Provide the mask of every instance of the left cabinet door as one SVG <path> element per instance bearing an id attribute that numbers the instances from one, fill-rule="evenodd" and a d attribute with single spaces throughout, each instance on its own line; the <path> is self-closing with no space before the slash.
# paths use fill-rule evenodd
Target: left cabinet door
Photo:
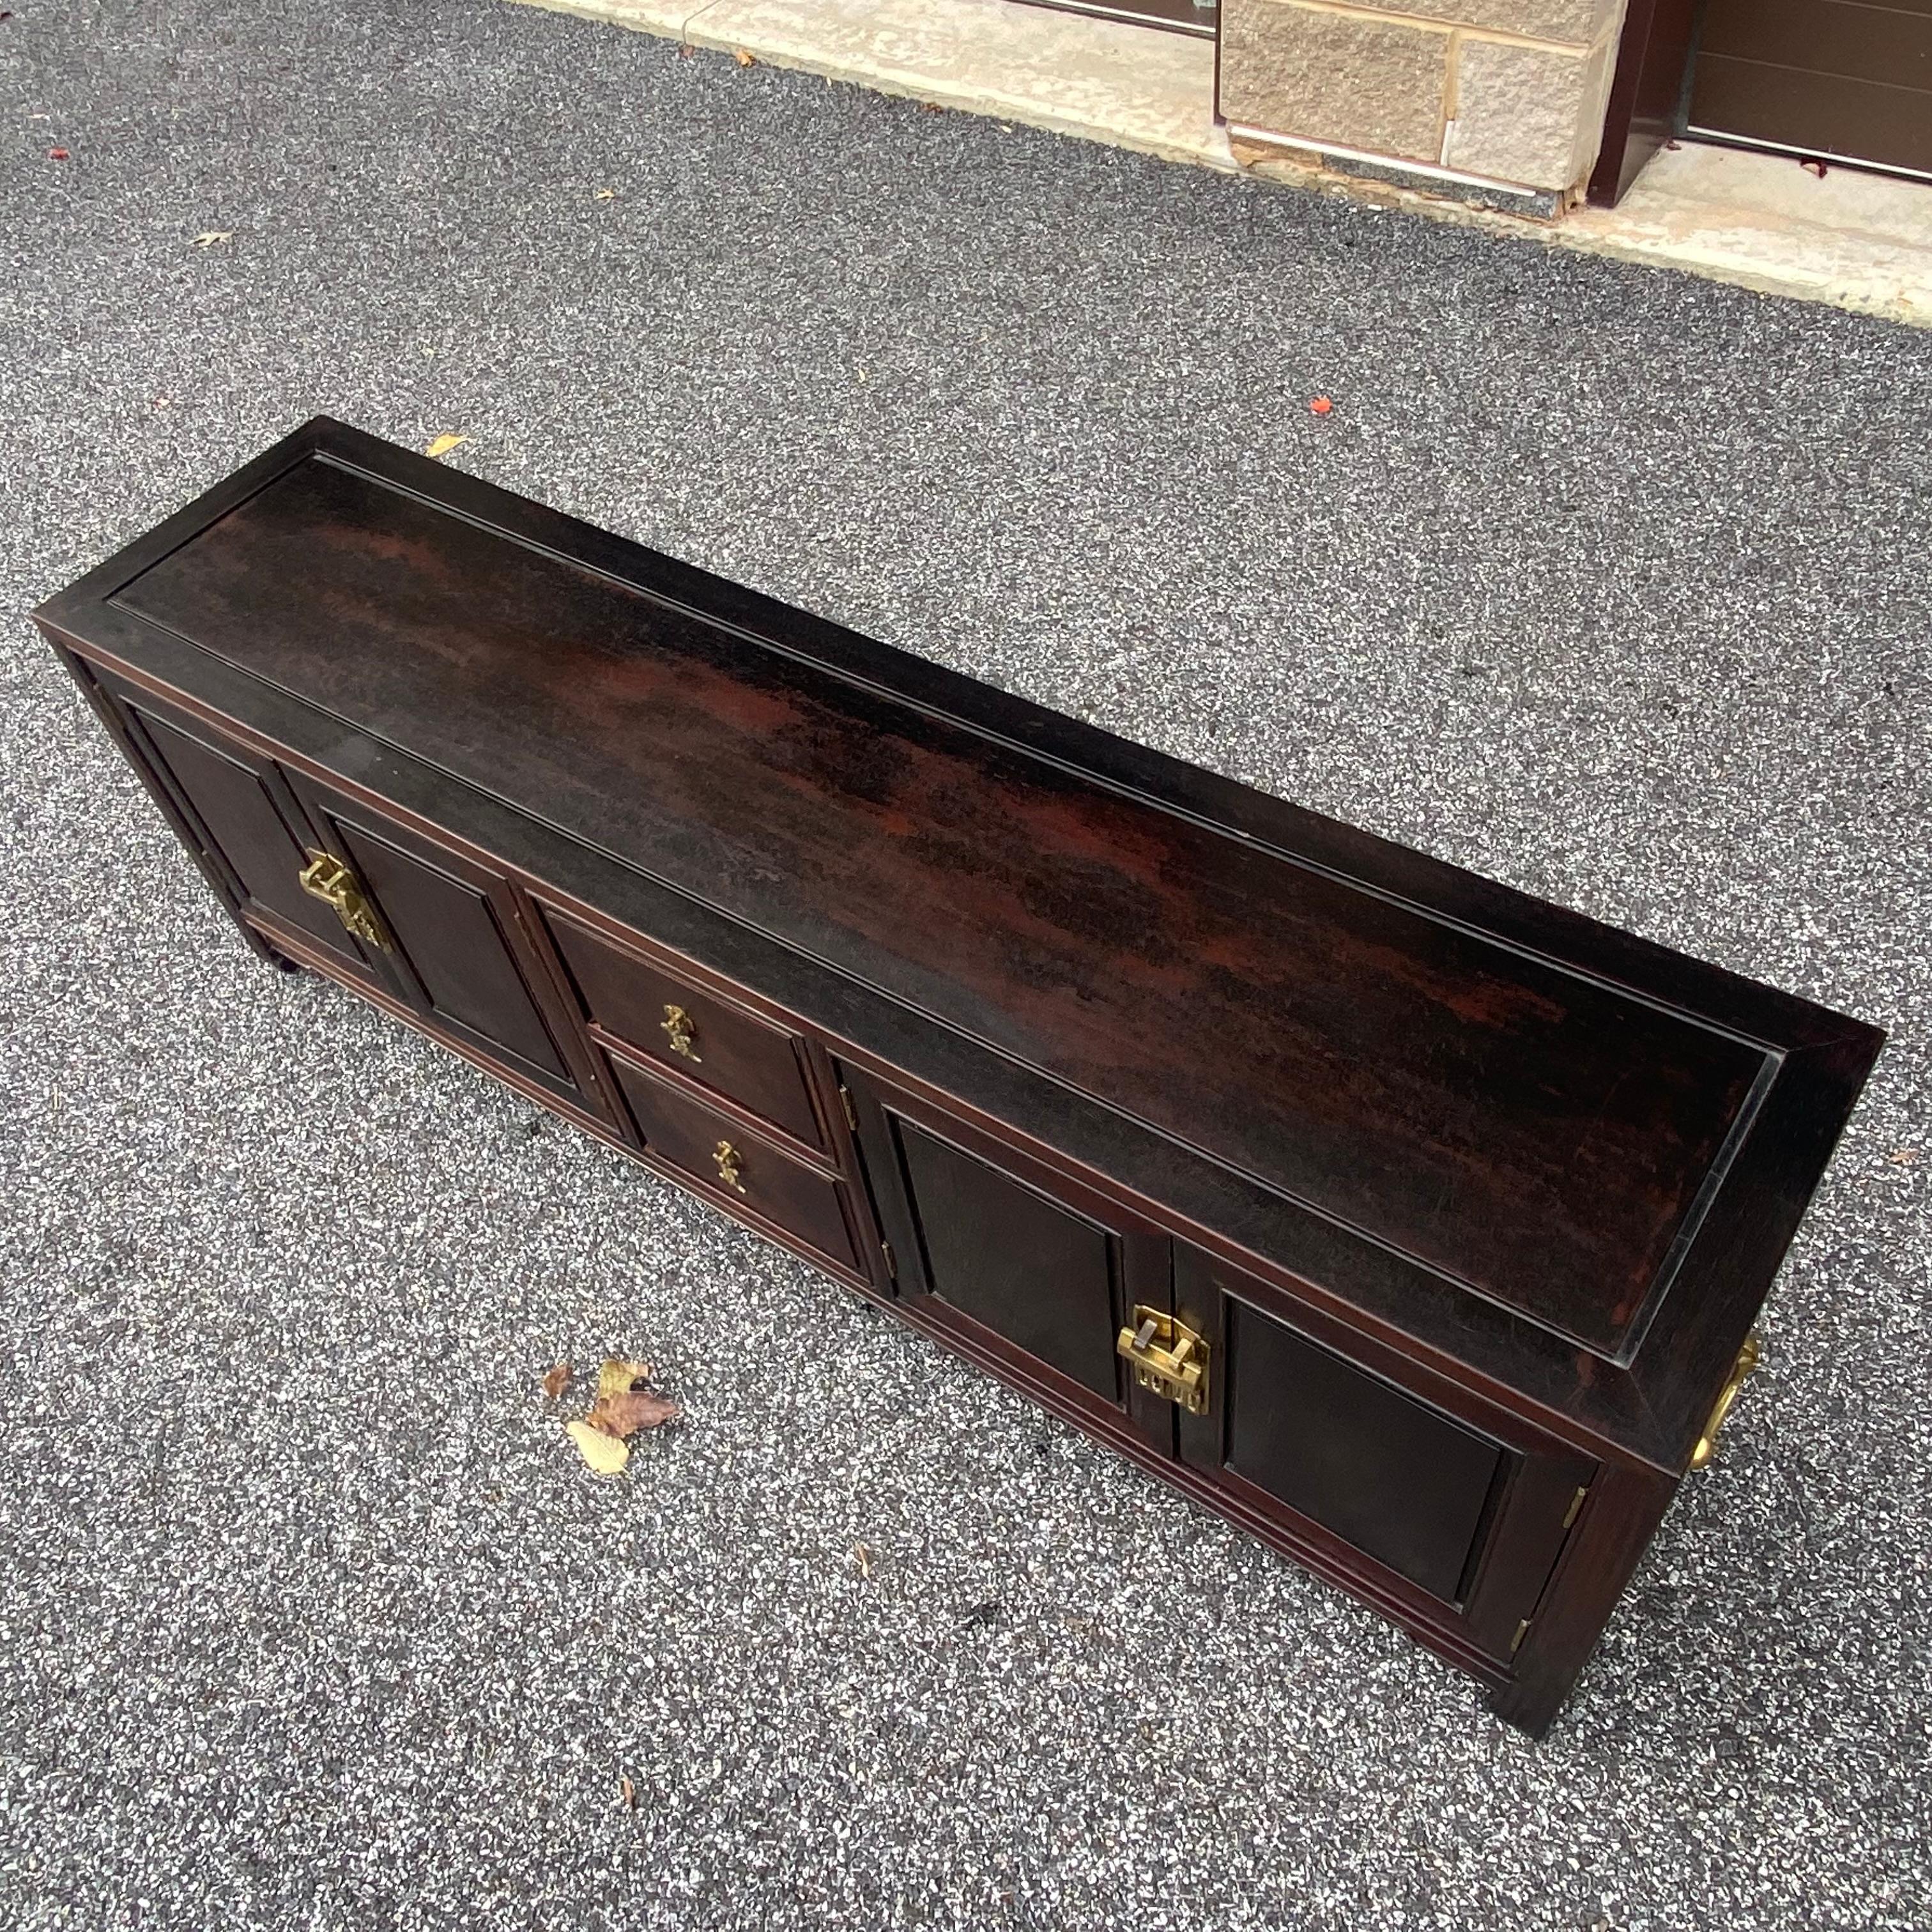
<path id="1" fill-rule="evenodd" d="M 394 992 L 427 1028 L 500 1070 L 607 1124 L 610 1109 L 603 1102 L 581 1042 L 577 1040 L 553 979 L 538 955 L 508 878 L 388 814 L 298 775 L 288 781 L 324 851 L 346 868 L 348 884 L 371 911 L 374 944 Z"/>
<path id="2" fill-rule="evenodd" d="M 384 983 L 374 950 L 352 937 L 331 906 L 304 889 L 301 880 L 314 856 L 315 836 L 278 765 L 200 719 L 104 674 L 84 675 L 82 685 L 124 732 L 150 784 L 194 845 L 206 868 L 231 897 L 239 914 L 271 944 L 290 935 L 327 955 L 339 973 L 368 988 Z"/>

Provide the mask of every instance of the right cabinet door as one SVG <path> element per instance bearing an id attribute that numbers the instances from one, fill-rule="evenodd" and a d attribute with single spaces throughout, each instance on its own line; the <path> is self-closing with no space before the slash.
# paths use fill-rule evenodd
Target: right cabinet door
<path id="1" fill-rule="evenodd" d="M 1177 1241 L 1174 1285 L 1176 1317 L 1204 1339 L 1210 1364 L 1210 1400 L 1202 1412 L 1178 1416 L 1178 1454 L 1249 1515 L 1316 1562 L 1435 1623 L 1454 1628 L 1478 1651 L 1502 1660 L 1520 1643 L 1569 1530 L 1580 1513 L 1597 1465 L 1498 1414 L 1458 1414 L 1390 1372 L 1400 1366 L 1310 1310 L 1299 1309 L 1270 1285 Z"/>

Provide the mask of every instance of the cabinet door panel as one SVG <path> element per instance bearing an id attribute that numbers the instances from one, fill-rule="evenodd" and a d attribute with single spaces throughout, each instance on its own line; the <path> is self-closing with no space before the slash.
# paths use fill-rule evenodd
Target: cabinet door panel
<path id="1" fill-rule="evenodd" d="M 194 721 L 164 713 L 161 707 L 123 691 L 116 694 L 164 777 L 184 800 L 206 850 L 233 878 L 245 913 L 265 914 L 297 931 L 367 977 L 368 969 L 364 954 L 328 907 L 302 890 L 298 878 L 307 861 L 308 828 L 274 764 Z"/>
<path id="2" fill-rule="evenodd" d="M 1274 1522 L 1286 1539 L 1364 1576 L 1499 1659 L 1508 1658 L 1535 1607 L 1598 1466 L 1530 1426 L 1446 1390 L 1440 1404 L 1412 1386 L 1396 1358 L 1287 1299 L 1260 1280 L 1177 1240 L 1174 1256 L 1175 1315 L 1207 1340 L 1213 1367 L 1206 1412 L 1178 1418 L 1178 1454 L 1246 1509 Z"/>
<path id="3" fill-rule="evenodd" d="M 512 954 L 510 940 L 489 895 L 406 852 L 365 826 L 339 818 L 337 824 L 350 862 L 386 915 L 402 952 L 423 991 L 428 1015 L 442 1024 L 484 1039 L 556 1078 L 567 1076 L 562 1059 Z"/>
<path id="4" fill-rule="evenodd" d="M 897 1136 L 918 1226 L 928 1291 L 1112 1402 L 1120 1399 L 1120 1366 L 1114 1345 L 1121 1319 L 1116 1239 L 1108 1230 L 911 1123 L 900 1121 Z"/>
<path id="5" fill-rule="evenodd" d="M 875 1213 L 897 1260 L 897 1288 L 903 1300 L 979 1358 L 1111 1433 L 1126 1427 L 1171 1454 L 1174 1433 L 1172 1406 L 1138 1385 L 1117 1354 L 1117 1340 L 1137 1304 L 1167 1312 L 1172 1299 L 1171 1245 L 1165 1235 L 1140 1218 L 977 1126 L 842 1066 L 838 1070 Z"/>
<path id="6" fill-rule="evenodd" d="M 350 866 L 394 944 L 382 956 L 400 996 L 434 1028 L 522 1077 L 603 1116 L 609 1112 L 576 1067 L 587 1049 L 572 1047 L 566 1016 L 546 1009 L 559 1004 L 534 954 L 518 934 L 514 904 L 506 878 L 363 805 L 302 779 L 295 788 L 327 848 Z"/>
<path id="7" fill-rule="evenodd" d="M 1505 1453 L 1503 1448 L 1333 1354 L 1268 1315 L 1237 1300 L 1230 1302 L 1226 1321 L 1226 1466 L 1444 1601 L 1455 1600 Z"/>

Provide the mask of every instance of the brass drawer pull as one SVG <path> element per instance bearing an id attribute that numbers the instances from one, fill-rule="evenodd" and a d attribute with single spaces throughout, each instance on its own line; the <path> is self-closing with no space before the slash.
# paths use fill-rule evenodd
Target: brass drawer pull
<path id="1" fill-rule="evenodd" d="M 1133 1325 L 1120 1330 L 1116 1352 L 1132 1365 L 1136 1381 L 1143 1388 L 1180 1405 L 1194 1414 L 1205 1414 L 1209 1402 L 1209 1347 L 1204 1336 L 1163 1312 L 1138 1304 L 1132 1310 Z"/>
<path id="2" fill-rule="evenodd" d="M 354 938 L 373 947 L 388 950 L 391 943 L 359 880 L 350 866 L 332 854 L 307 848 L 308 863 L 298 873 L 298 884 L 304 892 L 330 905 L 347 932 Z"/>
<path id="3" fill-rule="evenodd" d="M 1712 1459 L 1717 1434 L 1732 1408 L 1746 1377 L 1758 1366 L 1761 1352 L 1758 1337 L 1754 1334 L 1746 1337 L 1726 1383 L 1720 1394 L 1701 1436 L 1691 1453 L 1689 1466 L 1693 1470 L 1705 1468 Z"/>
<path id="4" fill-rule="evenodd" d="M 701 1057 L 695 1050 L 696 1027 L 687 1010 L 680 1005 L 667 1002 L 662 1008 L 665 1016 L 660 1027 L 667 1036 L 670 1051 L 694 1064 L 701 1064 Z"/>
<path id="5" fill-rule="evenodd" d="M 747 1192 L 742 1182 L 742 1160 L 738 1150 L 728 1140 L 721 1140 L 716 1144 L 712 1154 L 722 1184 L 743 1196 Z"/>

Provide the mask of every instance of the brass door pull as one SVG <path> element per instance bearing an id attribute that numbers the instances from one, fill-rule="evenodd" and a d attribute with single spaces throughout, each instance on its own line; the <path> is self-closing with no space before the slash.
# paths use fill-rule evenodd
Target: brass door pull
<path id="1" fill-rule="evenodd" d="M 728 1140 L 721 1140 L 714 1148 L 713 1156 L 722 1184 L 743 1196 L 747 1192 L 742 1182 L 742 1160 L 738 1150 Z"/>
<path id="2" fill-rule="evenodd" d="M 1732 1408 L 1746 1377 L 1757 1366 L 1760 1357 L 1760 1345 L 1755 1333 L 1747 1337 L 1735 1362 L 1729 1379 L 1720 1394 L 1701 1436 L 1691 1453 L 1689 1467 L 1694 1470 L 1706 1467 L 1714 1455 L 1717 1434 Z"/>
<path id="3" fill-rule="evenodd" d="M 701 1064 L 701 1057 L 695 1050 L 695 1026 L 688 1011 L 679 1004 L 668 1003 L 663 1007 L 664 1018 L 660 1026 L 667 1036 L 670 1051 L 694 1064 Z"/>
<path id="4" fill-rule="evenodd" d="M 307 848 L 308 862 L 298 874 L 298 883 L 304 891 L 332 907 L 346 930 L 354 938 L 374 948 L 388 950 L 391 943 L 359 880 L 350 866 L 332 854 Z"/>
<path id="5" fill-rule="evenodd" d="M 1209 1400 L 1209 1346 L 1204 1337 L 1168 1314 L 1144 1305 L 1136 1305 L 1132 1312 L 1132 1324 L 1119 1330 L 1116 1352 L 1130 1363 L 1138 1384 L 1197 1414 L 1206 1413 Z"/>

